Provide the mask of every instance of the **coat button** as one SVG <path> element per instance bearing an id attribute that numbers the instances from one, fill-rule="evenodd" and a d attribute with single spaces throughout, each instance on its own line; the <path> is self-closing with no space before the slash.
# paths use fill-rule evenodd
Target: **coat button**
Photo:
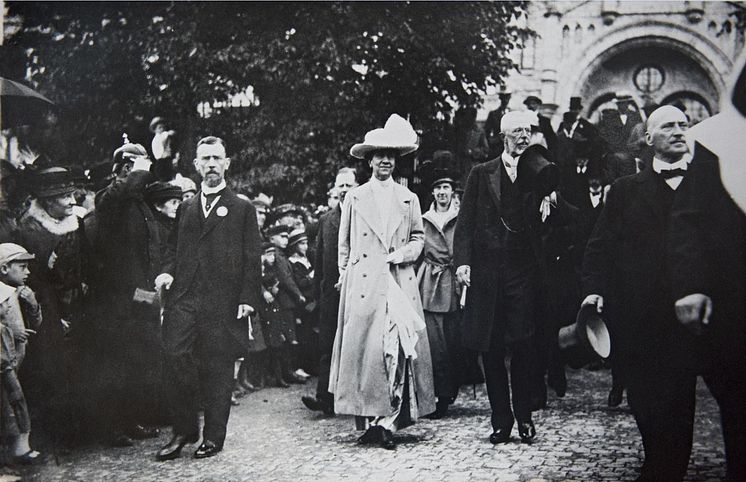
<path id="1" fill-rule="evenodd" d="M 392 247 L 389 248 L 389 253 L 393 253 L 394 252 L 394 248 Z"/>
<path id="2" fill-rule="evenodd" d="M 361 298 L 364 298 L 366 296 L 363 294 L 362 293 Z"/>
<path id="3" fill-rule="evenodd" d="M 369 233 L 365 232 L 364 231 L 363 236 L 367 236 L 367 234 Z"/>
<path id="4" fill-rule="evenodd" d="M 364 252 L 362 256 L 365 258 L 367 258 L 367 254 L 365 253 Z"/>
<path id="5" fill-rule="evenodd" d="M 367 275 L 368 274 L 364 273 L 363 272 L 362 277 L 367 277 Z"/>

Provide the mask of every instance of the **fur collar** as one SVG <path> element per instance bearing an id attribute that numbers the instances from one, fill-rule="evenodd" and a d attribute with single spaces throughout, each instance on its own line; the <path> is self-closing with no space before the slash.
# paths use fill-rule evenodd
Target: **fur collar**
<path id="1" fill-rule="evenodd" d="M 31 204 L 26 214 L 26 216 L 33 218 L 52 234 L 61 236 L 73 232 L 77 230 L 79 226 L 78 221 L 78 217 L 74 214 L 67 217 L 61 220 L 58 220 L 52 217 L 47 213 L 36 199 L 34 199 Z"/>

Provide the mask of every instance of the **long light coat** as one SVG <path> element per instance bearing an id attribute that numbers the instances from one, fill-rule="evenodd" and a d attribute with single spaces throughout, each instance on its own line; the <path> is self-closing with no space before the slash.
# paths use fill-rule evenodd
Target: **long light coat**
<path id="1" fill-rule="evenodd" d="M 456 209 L 450 210 L 442 228 L 437 226 L 434 207 L 423 215 L 425 226 L 426 242 L 423 261 L 419 268 L 417 275 L 422 296 L 423 309 L 431 312 L 442 313 L 449 313 L 458 309 L 458 299 L 457 284 L 455 278 L 455 269 L 452 264 L 453 252 L 453 240 L 458 213 Z"/>
<path id="2" fill-rule="evenodd" d="M 385 416 L 391 414 L 392 406 L 389 394 L 383 343 L 386 324 L 388 275 L 390 271 L 420 317 L 424 318 L 413 264 L 421 253 L 424 243 L 424 232 L 419 202 L 416 196 L 405 187 L 394 184 L 394 194 L 398 208 L 384 216 L 380 216 L 369 182 L 347 193 L 342 212 L 339 234 L 339 264 L 342 282 L 340 305 L 330 373 L 329 391 L 334 394 L 336 413 L 364 416 Z M 417 331 L 418 339 L 415 349 L 417 356 L 413 364 L 414 384 L 419 414 L 431 414 L 435 408 L 431 355 L 425 328 Z M 389 253 L 401 249 L 404 256 L 403 264 L 389 266 L 385 259 Z M 387 219 L 389 229 L 384 229 L 381 218 Z"/>

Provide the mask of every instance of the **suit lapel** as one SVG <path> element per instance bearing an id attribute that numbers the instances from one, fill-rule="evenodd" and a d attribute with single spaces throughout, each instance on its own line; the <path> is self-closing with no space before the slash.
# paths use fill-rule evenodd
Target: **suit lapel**
<path id="1" fill-rule="evenodd" d="M 501 187 L 502 158 L 498 157 L 495 164 L 485 171 L 488 177 L 487 185 L 496 207 L 500 211 Z"/>
<path id="2" fill-rule="evenodd" d="M 658 195 L 658 183 L 657 174 L 652 168 L 642 171 L 639 175 L 638 180 L 641 184 L 641 188 L 643 192 L 642 198 L 647 202 L 656 221 L 662 221 L 664 217 L 664 211 Z"/>
<path id="3" fill-rule="evenodd" d="M 227 187 L 224 192 L 220 197 L 215 205 L 210 212 L 208 216 L 204 221 L 202 229 L 201 239 L 214 229 L 217 225 L 221 223 L 226 216 L 221 216 L 217 214 L 221 207 L 228 208 L 232 205 L 235 197 L 236 196 Z M 199 206 L 198 207 L 200 211 L 202 210 L 201 202 L 198 202 Z M 198 213 L 202 217 L 202 212 Z"/>

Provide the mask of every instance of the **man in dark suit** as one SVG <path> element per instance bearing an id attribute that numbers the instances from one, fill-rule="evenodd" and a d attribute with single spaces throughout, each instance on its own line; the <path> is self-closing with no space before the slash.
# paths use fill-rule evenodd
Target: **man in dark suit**
<path id="1" fill-rule="evenodd" d="M 522 441 L 532 441 L 536 434 L 531 412 L 542 407 L 546 396 L 536 346 L 536 341 L 544 298 L 540 292 L 542 265 L 541 233 L 544 221 L 550 222 L 562 213 L 561 202 L 554 194 L 543 199 L 544 192 L 538 196 L 526 185 L 528 178 L 518 178 L 519 158 L 529 147 L 531 132 L 530 118 L 525 112 L 508 112 L 501 119 L 501 130 L 504 140 L 504 150 L 501 157 L 475 167 L 468 178 L 454 235 L 454 264 L 458 281 L 468 287 L 461 339 L 465 347 L 482 353 L 485 375 L 492 413 L 491 419 L 493 430 L 489 440 L 494 444 L 508 442 L 516 419 Z M 512 348 L 511 375 L 509 384 L 505 363 L 506 345 Z"/>
<path id="2" fill-rule="evenodd" d="M 598 130 L 599 134 L 605 143 L 606 153 L 629 152 L 628 141 L 634 127 L 642 122 L 642 117 L 637 109 L 633 97 L 628 93 L 618 92 L 615 96 L 614 100 L 617 106 L 617 110 L 611 109 L 602 111 L 602 116 L 598 125 Z"/>
<path id="3" fill-rule="evenodd" d="M 554 156 L 557 146 L 557 136 L 551 124 L 551 120 L 543 115 L 539 113 L 539 109 L 542 105 L 541 99 L 535 96 L 531 95 L 524 100 L 524 104 L 528 110 L 537 114 L 538 120 L 538 129 L 544 137 L 548 149 Z"/>
<path id="4" fill-rule="evenodd" d="M 171 408 L 173 412 L 173 438 L 157 455 L 157 460 L 168 460 L 178 457 L 183 446 L 199 439 L 199 400 L 204 408 L 203 442 L 194 454 L 196 458 L 211 457 L 222 450 L 231 403 L 234 361 L 246 353 L 251 333 L 250 317 L 258 303 L 261 277 L 260 254 L 260 240 L 255 209 L 249 201 L 242 200 L 225 185 L 224 175 L 230 164 L 223 139 L 211 136 L 199 140 L 194 164 L 203 179 L 199 194 L 181 205 L 177 214 L 177 225 L 172 234 L 164 272 L 156 278 L 156 288 L 167 288 L 163 330 L 163 338 L 171 391 Z"/>
<path id="5" fill-rule="evenodd" d="M 697 344 L 689 355 L 697 358 L 699 371 L 683 370 L 676 374 L 680 390 L 678 397 L 684 401 L 686 412 L 681 414 L 690 426 L 694 411 L 696 376 L 702 374 L 720 407 L 727 466 L 726 479 L 731 480 L 746 480 L 746 374 L 746 351 L 746 243 L 746 214 L 739 209 L 723 187 L 718 157 L 700 144 L 695 144 L 690 172 L 686 177 L 692 188 L 682 193 L 673 208 L 668 239 L 668 258 L 677 319 L 696 336 Z M 691 427 L 680 436 L 691 443 Z"/>
<path id="6" fill-rule="evenodd" d="M 339 204 L 326 213 L 320 218 L 317 236 L 316 254 L 314 263 L 315 271 L 314 281 L 316 294 L 315 299 L 319 300 L 318 320 L 319 368 L 318 382 L 315 397 L 307 396 L 302 397 L 303 404 L 311 410 L 322 411 L 328 415 L 334 414 L 334 397 L 328 390 L 330 367 L 334 338 L 336 330 L 340 295 L 336 285 L 339 279 L 338 260 L 338 239 L 341 210 L 346 194 L 353 188 L 357 186 L 355 169 L 349 168 L 341 168 L 337 174 L 334 187 L 339 194 Z"/>
<path id="7" fill-rule="evenodd" d="M 692 441 L 696 375 L 707 357 L 703 351 L 704 340 L 677 321 L 673 307 L 678 287 L 671 283 L 669 273 L 672 267 L 667 248 L 673 249 L 668 226 L 672 219 L 672 208 L 699 189 L 690 177 L 690 154 L 684 136 L 689 123 L 684 113 L 672 106 L 663 106 L 652 113 L 647 122 L 645 139 L 655 152 L 651 168 L 616 181 L 608 192 L 606 203 L 587 246 L 583 266 L 583 305 L 594 305 L 609 323 L 615 352 L 628 393 L 628 400 L 642 437 L 645 454 L 640 480 L 681 480 L 686 473 Z M 718 398 L 717 379 L 705 373 L 705 381 Z"/>

